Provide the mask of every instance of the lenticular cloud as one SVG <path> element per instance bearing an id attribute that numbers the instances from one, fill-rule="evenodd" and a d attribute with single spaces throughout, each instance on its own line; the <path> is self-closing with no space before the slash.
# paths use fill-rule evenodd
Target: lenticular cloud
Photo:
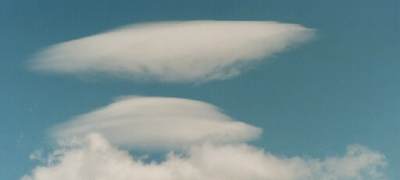
<path id="1" fill-rule="evenodd" d="M 258 137 L 261 133 L 261 129 L 236 120 L 224 114 L 215 106 L 201 101 L 179 98 L 157 97 L 145 97 L 131 96 L 120 98 L 107 106 L 79 116 L 66 123 L 59 125 L 53 129 L 52 133 L 58 139 L 62 139 L 74 137 L 83 137 L 88 134 L 93 133 L 100 133 L 112 143 L 120 146 L 149 149 L 173 149 L 187 147 L 196 144 L 208 142 L 217 143 L 236 143 L 248 141 Z"/>
<path id="2" fill-rule="evenodd" d="M 123 27 L 106 32 L 61 43 L 52 46 L 38 53 L 32 62 L 32 68 L 41 71 L 65 74 L 78 75 L 103 74 L 114 77 L 120 77 L 140 81 L 185 82 L 201 82 L 229 78 L 241 73 L 244 67 L 282 51 L 296 44 L 304 42 L 312 37 L 313 30 L 296 24 L 262 21 L 184 21 L 182 22 L 167 22 L 140 24 Z"/>

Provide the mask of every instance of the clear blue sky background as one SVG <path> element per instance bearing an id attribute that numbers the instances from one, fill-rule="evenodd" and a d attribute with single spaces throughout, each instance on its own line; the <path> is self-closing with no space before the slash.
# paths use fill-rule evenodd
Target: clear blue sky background
<path id="1" fill-rule="evenodd" d="M 277 154 L 322 157 L 339 153 L 344 153 L 346 145 L 358 143 L 386 154 L 389 164 L 388 173 L 392 180 L 400 179 L 400 13 L 400 1 L 396 0 L 191 0 L 35 0 L 0 0 L 0 179 L 8 180 L 17 179 L 29 171 L 33 164 L 28 158 L 31 151 L 48 146 L 46 131 L 49 127 L 77 115 L 105 105 L 117 96 L 137 94 L 142 95 L 171 96 L 203 100 L 221 107 L 229 115 L 263 128 L 265 132 L 262 138 L 254 143 Z M 92 80 L 82 81 L 70 76 L 53 76 L 34 73 L 26 68 L 27 61 L 35 52 L 52 44 L 89 35 L 120 26 L 138 22 L 168 20 L 192 20 L 194 19 L 241 20 L 271 20 L 298 23 L 318 30 L 317 38 L 303 46 L 278 55 L 272 58 L 273 63 L 265 62 L 250 71 L 230 80 L 213 82 L 200 85 L 141 83 L 109 79 L 100 81 Z"/>

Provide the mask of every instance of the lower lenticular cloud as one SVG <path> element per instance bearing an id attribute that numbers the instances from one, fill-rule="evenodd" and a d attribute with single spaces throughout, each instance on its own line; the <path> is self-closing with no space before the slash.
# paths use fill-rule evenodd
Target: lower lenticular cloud
<path id="1" fill-rule="evenodd" d="M 300 25 L 263 21 L 185 21 L 181 22 L 167 22 L 132 25 L 106 32 L 54 45 L 38 53 L 32 64 L 32 68 L 41 71 L 65 74 L 82 75 L 97 73 L 104 74 L 115 77 L 120 77 L 143 81 L 150 80 L 168 82 L 201 82 L 228 78 L 239 74 L 247 65 L 282 51 L 294 45 L 308 40 L 313 34 L 313 30 L 307 28 Z"/>
<path id="2" fill-rule="evenodd" d="M 218 108 L 210 104 L 200 101 L 178 98 L 154 97 L 139 97 L 138 96 L 121 98 L 107 106 L 77 117 L 70 121 L 55 127 L 52 132 L 55 137 L 63 139 L 74 137 L 83 137 L 88 134 L 96 132 L 101 134 L 112 143 L 120 146 L 150 149 L 165 149 L 187 147 L 191 145 L 207 142 L 218 143 L 231 143 L 244 142 L 258 137 L 262 130 L 242 122 L 236 121 L 230 117 L 220 112 Z"/>
<path id="3" fill-rule="evenodd" d="M 252 146 L 244 144 L 228 145 L 215 145 L 207 144 L 192 146 L 189 150 L 182 153 L 170 153 L 164 161 L 147 163 L 131 155 L 126 151 L 120 150 L 110 144 L 99 135 L 93 134 L 83 139 L 81 144 L 72 148 L 63 146 L 55 151 L 49 158 L 44 160 L 49 162 L 33 169 L 32 173 L 23 177 L 22 180 L 381 180 L 385 179 L 382 170 L 386 164 L 384 156 L 379 153 L 357 145 L 349 146 L 345 155 L 329 157 L 323 159 L 294 157 L 279 157 Z"/>

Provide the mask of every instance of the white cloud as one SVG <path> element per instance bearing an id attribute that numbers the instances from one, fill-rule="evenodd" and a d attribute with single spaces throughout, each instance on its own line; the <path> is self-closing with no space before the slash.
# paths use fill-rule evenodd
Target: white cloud
<path id="1" fill-rule="evenodd" d="M 170 153 L 165 161 L 147 163 L 133 157 L 128 152 L 115 148 L 99 135 L 93 134 L 85 138 L 82 144 L 74 147 L 62 147 L 49 157 L 49 162 L 34 169 L 31 174 L 24 176 L 21 180 L 121 180 L 378 180 L 385 179 L 382 170 L 386 163 L 383 155 L 361 146 L 354 145 L 349 147 L 347 153 L 343 156 L 329 157 L 322 159 L 295 157 L 279 157 L 256 148 L 245 144 L 227 145 L 217 145 L 207 144 L 192 146 L 190 150 L 182 153 Z"/>
<path id="2" fill-rule="evenodd" d="M 86 114 L 79 116 L 72 120 L 53 129 L 54 136 L 65 141 L 59 141 L 58 146 L 47 158 L 43 158 L 43 153 L 37 152 L 32 155 L 32 159 L 39 159 L 41 163 L 33 169 L 31 173 L 24 176 L 20 180 L 157 180 L 386 180 L 384 173 L 386 162 L 384 155 L 358 145 L 350 145 L 344 155 L 321 158 L 290 157 L 278 156 L 243 142 L 256 137 L 261 133 L 260 129 L 234 120 L 221 112 L 215 106 L 199 101 L 178 98 L 148 97 L 139 97 L 133 96 L 121 98 L 107 106 Z M 126 145 L 133 150 L 140 148 L 174 148 L 167 151 L 166 159 L 144 159 L 119 148 Z"/>
<path id="3" fill-rule="evenodd" d="M 107 32 L 61 43 L 50 47 L 39 53 L 32 63 L 32 68 L 41 71 L 77 75 L 85 75 L 98 73 L 135 80 L 151 80 L 169 82 L 199 82 L 228 78 L 239 74 L 245 66 L 284 50 L 293 45 L 307 40 L 313 35 L 313 31 L 300 25 L 263 21 L 186 21 L 182 22 L 165 22 L 133 25 L 124 27 Z"/>
<path id="4" fill-rule="evenodd" d="M 123 146 L 149 149 L 164 148 L 175 148 L 186 147 L 191 145 L 205 142 L 222 143 L 232 143 L 248 141 L 259 136 L 262 130 L 247 124 L 234 120 L 221 112 L 215 106 L 199 101 L 177 98 L 155 97 L 124 97 L 107 106 L 77 117 L 70 121 L 60 125 L 52 130 L 53 135 L 58 138 L 69 138 L 75 136 L 82 136 L 94 132 L 100 133 L 114 144 Z"/>

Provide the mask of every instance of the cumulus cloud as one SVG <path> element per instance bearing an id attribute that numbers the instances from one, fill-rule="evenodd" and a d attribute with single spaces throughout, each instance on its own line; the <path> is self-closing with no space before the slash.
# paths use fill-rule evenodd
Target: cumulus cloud
<path id="1" fill-rule="evenodd" d="M 123 146 L 150 149 L 156 149 L 161 148 L 165 149 L 186 147 L 192 145 L 206 142 L 219 143 L 234 143 L 247 141 L 255 138 L 259 136 L 262 130 L 256 127 L 235 120 L 221 112 L 218 108 L 210 104 L 200 101 L 178 98 L 156 97 L 141 97 L 132 96 L 119 99 L 107 106 L 79 116 L 67 122 L 56 127 L 52 130 L 52 134 L 58 139 L 67 139 L 76 136 L 81 137 L 94 132 L 100 133 L 111 142 L 114 144 Z"/>
<path id="2" fill-rule="evenodd" d="M 35 168 L 31 174 L 24 176 L 21 180 L 90 180 L 162 180 L 381 180 L 385 178 L 381 170 L 386 164 L 384 156 L 379 153 L 357 145 L 350 145 L 345 155 L 329 157 L 323 159 L 295 157 L 280 157 L 251 146 L 243 144 L 227 145 L 217 145 L 207 144 L 192 146 L 188 151 L 180 153 L 170 153 L 162 162 L 145 162 L 123 150 L 117 148 L 110 144 L 103 138 L 96 134 L 90 134 L 81 143 L 72 147 L 62 146 L 49 156 L 48 162 Z"/>
<path id="3" fill-rule="evenodd" d="M 143 81 L 150 80 L 168 82 L 201 82 L 220 79 L 225 79 L 237 75 L 248 65 L 282 51 L 293 45 L 306 41 L 313 36 L 313 30 L 296 24 L 262 21 L 185 21 L 181 22 L 168 22 L 137 24 L 120 28 L 107 32 L 69 41 L 54 45 L 38 53 L 32 62 L 32 68 L 41 71 L 76 75 L 103 74 L 115 77 L 120 77 Z"/>

